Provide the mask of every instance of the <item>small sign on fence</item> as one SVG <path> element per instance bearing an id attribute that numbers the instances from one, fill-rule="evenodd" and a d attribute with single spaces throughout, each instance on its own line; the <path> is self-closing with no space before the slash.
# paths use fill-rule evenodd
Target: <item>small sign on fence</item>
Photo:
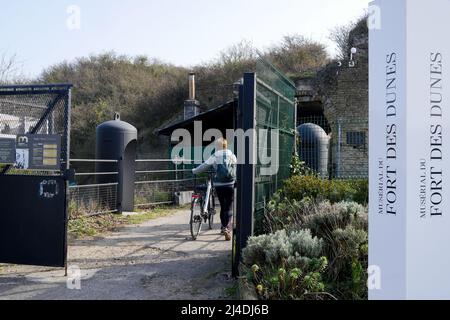
<path id="1" fill-rule="evenodd" d="M 0 138 L 0 164 L 14 164 L 16 160 L 16 142 L 14 138 Z"/>
<path id="2" fill-rule="evenodd" d="M 17 136 L 16 151 L 16 156 L 15 167 L 21 169 L 48 170 L 60 170 L 61 139 L 60 135 L 32 135 L 28 134 Z"/>

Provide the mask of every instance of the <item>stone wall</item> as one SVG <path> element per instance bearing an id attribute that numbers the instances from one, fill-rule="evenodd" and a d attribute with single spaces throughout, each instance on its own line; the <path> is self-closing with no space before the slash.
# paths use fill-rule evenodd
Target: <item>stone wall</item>
<path id="1" fill-rule="evenodd" d="M 321 103 L 321 111 L 331 127 L 330 166 L 331 176 L 336 178 L 359 177 L 368 177 L 368 67 L 367 50 L 362 49 L 359 56 L 355 56 L 355 63 L 354 67 L 349 66 L 350 61 L 333 62 L 318 72 L 313 84 L 308 79 L 309 93 L 304 90 L 306 83 L 298 82 L 299 93 L 299 116 L 302 117 L 301 110 L 306 110 L 305 105 L 311 105 L 312 100 Z"/>
<path id="2" fill-rule="evenodd" d="M 329 82 L 318 90 L 322 98 L 324 114 L 332 128 L 331 146 L 332 154 L 332 161 L 331 166 L 334 177 L 366 177 L 368 174 L 368 65 L 366 61 L 358 62 L 353 68 L 349 67 L 347 62 L 342 63 L 342 66 L 334 67 L 326 71 L 334 73 L 334 81 Z"/>

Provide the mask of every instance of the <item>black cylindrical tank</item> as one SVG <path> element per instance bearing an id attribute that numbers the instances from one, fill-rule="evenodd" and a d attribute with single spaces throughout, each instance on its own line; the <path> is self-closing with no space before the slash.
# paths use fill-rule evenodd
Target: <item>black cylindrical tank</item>
<path id="1" fill-rule="evenodd" d="M 134 211 L 134 193 L 137 139 L 138 133 L 136 128 L 130 124 L 120 120 L 120 116 L 116 114 L 115 119 L 104 123 L 98 126 L 96 130 L 96 160 L 117 160 L 118 163 L 96 162 L 96 173 L 118 172 L 118 175 L 97 175 L 97 183 L 102 184 L 118 182 L 117 199 L 119 211 Z"/>

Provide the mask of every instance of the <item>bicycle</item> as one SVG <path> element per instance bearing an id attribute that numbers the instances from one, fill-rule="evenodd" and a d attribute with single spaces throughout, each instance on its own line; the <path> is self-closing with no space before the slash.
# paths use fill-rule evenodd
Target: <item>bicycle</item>
<path id="1" fill-rule="evenodd" d="M 192 194 L 191 209 L 190 228 L 192 239 L 196 241 L 201 230 L 203 224 L 208 222 L 210 231 L 214 226 L 214 217 L 216 213 L 215 206 L 215 202 L 213 180 L 213 173 L 209 172 L 208 175 L 208 180 L 206 185 L 196 186 L 193 195 Z"/>

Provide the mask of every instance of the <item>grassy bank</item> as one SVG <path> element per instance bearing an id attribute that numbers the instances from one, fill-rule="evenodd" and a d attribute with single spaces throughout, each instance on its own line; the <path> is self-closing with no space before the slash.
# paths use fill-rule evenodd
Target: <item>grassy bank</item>
<path id="1" fill-rule="evenodd" d="M 183 208 L 181 207 L 162 207 L 138 212 L 134 215 L 129 216 L 125 216 L 118 214 L 105 214 L 94 216 L 80 216 L 70 220 L 68 227 L 69 240 L 83 239 L 81 238 L 100 236 L 105 233 L 114 231 L 121 227 L 129 225 L 137 225 L 154 219 L 171 215 Z"/>

